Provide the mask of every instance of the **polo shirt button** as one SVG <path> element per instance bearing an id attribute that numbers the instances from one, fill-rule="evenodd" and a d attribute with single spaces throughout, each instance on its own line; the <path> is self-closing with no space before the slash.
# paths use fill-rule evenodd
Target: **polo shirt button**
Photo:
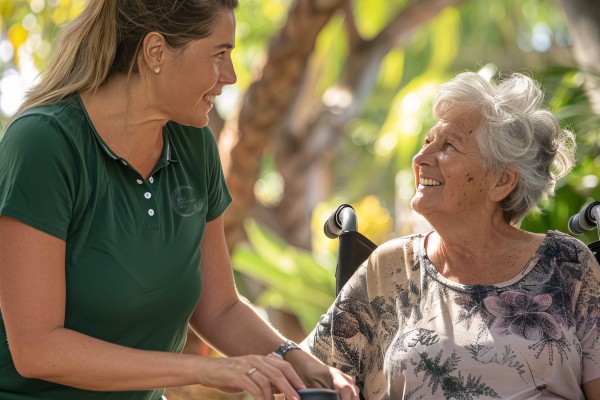
<path id="1" fill-rule="evenodd" d="M 144 192 L 144 196 L 146 199 L 150 199 L 151 198 L 151 194 L 150 192 L 146 192 L 145 194 Z"/>
<path id="2" fill-rule="evenodd" d="M 125 160 L 121 160 L 122 164 L 125 166 L 127 166 L 128 165 L 126 161 Z"/>
<path id="3" fill-rule="evenodd" d="M 148 215 L 151 216 L 153 216 L 155 212 L 154 211 L 153 209 L 149 209 L 148 211 Z"/>
<path id="4" fill-rule="evenodd" d="M 141 185 L 142 183 L 143 185 L 143 181 L 139 179 L 137 179 L 136 182 Z"/>
<path id="5" fill-rule="evenodd" d="M 153 183 L 154 182 L 154 178 L 152 177 L 150 177 L 149 180 L 150 183 Z"/>

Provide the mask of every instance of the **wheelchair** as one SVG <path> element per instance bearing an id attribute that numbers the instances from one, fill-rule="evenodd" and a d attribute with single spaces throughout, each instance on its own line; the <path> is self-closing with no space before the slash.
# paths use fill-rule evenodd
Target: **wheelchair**
<path id="1" fill-rule="evenodd" d="M 336 286 L 336 295 L 361 264 L 366 260 L 377 245 L 358 231 L 357 217 L 354 208 L 348 204 L 342 204 L 331 214 L 324 224 L 324 234 L 331 239 L 338 239 L 338 259 L 335 276 Z M 600 238 L 600 227 L 597 222 L 600 218 L 600 201 L 593 201 L 579 212 L 571 217 L 568 222 L 568 230 L 575 235 L 580 235 L 597 228 Z M 592 252 L 600 264 L 600 239 L 587 244 Z"/>

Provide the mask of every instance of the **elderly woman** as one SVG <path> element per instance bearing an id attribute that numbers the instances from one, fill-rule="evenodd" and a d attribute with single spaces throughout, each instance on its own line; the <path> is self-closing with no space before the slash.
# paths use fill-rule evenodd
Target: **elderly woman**
<path id="1" fill-rule="evenodd" d="M 553 114 L 541 106 L 543 96 L 537 84 L 525 75 L 513 74 L 496 86 L 475 73 L 463 73 L 441 87 L 433 108 L 437 122 L 427 135 L 423 147 L 412 159 L 417 190 L 411 206 L 432 225 L 434 231 L 395 239 L 381 245 L 348 281 L 333 305 L 303 344 L 323 361 L 356 377 L 365 399 L 528 399 L 533 398 L 600 399 L 600 307 L 600 270 L 594 256 L 582 242 L 561 232 L 533 233 L 519 229 L 519 223 L 543 199 L 552 194 L 557 180 L 572 168 L 574 157 L 574 140 L 571 132 L 561 129 Z"/>

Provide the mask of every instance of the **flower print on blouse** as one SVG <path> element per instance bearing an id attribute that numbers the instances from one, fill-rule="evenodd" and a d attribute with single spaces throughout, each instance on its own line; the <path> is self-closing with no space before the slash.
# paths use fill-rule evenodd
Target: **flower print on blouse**
<path id="1" fill-rule="evenodd" d="M 393 240 L 381 245 L 353 276 L 303 345 L 321 360 L 356 377 L 366 399 L 524 399 L 538 397 L 553 399 L 585 399 L 580 384 L 600 377 L 600 269 L 591 251 L 580 240 L 556 231 L 549 231 L 545 239 L 523 271 L 510 281 L 494 285 L 463 285 L 444 278 L 429 261 L 424 250 L 425 233 Z"/>

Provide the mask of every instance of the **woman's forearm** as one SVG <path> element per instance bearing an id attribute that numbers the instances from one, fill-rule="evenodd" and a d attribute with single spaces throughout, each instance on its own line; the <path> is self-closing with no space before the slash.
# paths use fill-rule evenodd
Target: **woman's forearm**
<path id="1" fill-rule="evenodd" d="M 23 343 L 11 348 L 15 365 L 19 373 L 26 377 L 40 379 L 88 390 L 101 391 L 118 391 L 143 390 L 200 383 L 202 372 L 206 367 L 201 364 L 210 363 L 209 359 L 197 356 L 133 349 L 102 341 L 68 329 L 58 328 L 29 343 Z"/>
<path id="2" fill-rule="evenodd" d="M 192 328 L 208 343 L 214 348 L 226 356 L 236 356 L 250 354 L 258 354 L 267 355 L 274 351 L 285 339 L 269 324 L 260 317 L 255 310 L 245 299 L 241 298 L 230 307 L 209 320 L 203 317 L 201 310 L 194 313 L 190 321 Z"/>

